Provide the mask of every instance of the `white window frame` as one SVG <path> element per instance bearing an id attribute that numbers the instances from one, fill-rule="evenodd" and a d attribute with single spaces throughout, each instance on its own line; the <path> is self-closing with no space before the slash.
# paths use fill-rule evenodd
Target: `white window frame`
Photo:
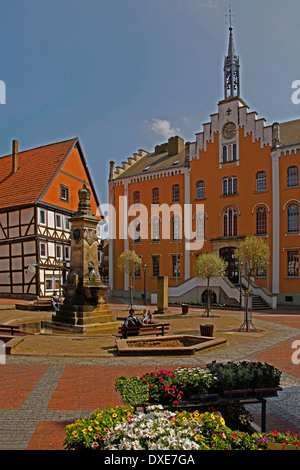
<path id="1" fill-rule="evenodd" d="M 57 244 L 55 246 L 55 254 L 56 260 L 60 260 L 59 261 L 63 260 L 63 245 Z M 60 255 L 58 254 L 58 250 L 60 250 Z"/>
<path id="2" fill-rule="evenodd" d="M 55 225 L 56 229 L 62 230 L 63 228 L 62 214 L 56 213 L 55 214 Z M 60 220 L 60 225 L 57 224 L 57 218 L 61 219 Z"/>
<path id="3" fill-rule="evenodd" d="M 67 245 L 65 245 L 64 248 L 64 257 L 65 261 L 70 261 L 71 257 L 71 247 Z"/>
<path id="4" fill-rule="evenodd" d="M 40 258 L 42 259 L 46 259 L 47 257 L 48 250 L 47 247 L 47 242 L 42 241 L 41 240 L 39 244 Z M 45 254 L 42 254 L 42 246 L 46 247 L 45 248 Z"/>
<path id="5" fill-rule="evenodd" d="M 47 211 L 44 209 L 39 208 L 39 225 L 46 226 L 47 224 Z M 41 214 L 44 214 L 44 222 L 41 221 Z"/>
<path id="6" fill-rule="evenodd" d="M 65 216 L 64 219 L 64 225 L 65 229 L 67 232 L 71 232 L 71 225 L 70 216 Z"/>

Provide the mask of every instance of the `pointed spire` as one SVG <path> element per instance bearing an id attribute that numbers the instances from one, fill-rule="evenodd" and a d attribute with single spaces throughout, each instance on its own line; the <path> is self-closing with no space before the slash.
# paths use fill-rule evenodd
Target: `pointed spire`
<path id="1" fill-rule="evenodd" d="M 234 41 L 232 31 L 233 29 L 231 25 L 229 29 L 230 33 L 229 39 L 228 54 L 228 59 L 230 56 L 231 60 L 235 57 L 235 52 Z"/>
<path id="2" fill-rule="evenodd" d="M 224 83 L 225 99 L 231 97 L 235 96 L 239 96 L 240 92 L 239 69 L 239 57 L 236 55 L 235 50 L 233 35 L 232 19 L 231 10 L 229 10 L 230 25 L 229 30 L 229 35 L 228 54 L 225 58 L 224 65 Z"/>

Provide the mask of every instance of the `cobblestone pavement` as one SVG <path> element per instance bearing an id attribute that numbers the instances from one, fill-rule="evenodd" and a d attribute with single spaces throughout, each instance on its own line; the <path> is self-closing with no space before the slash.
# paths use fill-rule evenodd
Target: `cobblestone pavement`
<path id="1" fill-rule="evenodd" d="M 300 365 L 292 364 L 291 357 L 293 350 L 292 345 L 295 340 L 300 340 L 300 315 L 262 314 L 253 316 L 260 328 L 272 328 L 272 333 L 241 343 L 233 344 L 225 349 L 202 353 L 196 356 L 174 357 L 55 357 L 7 356 L 6 364 L 0 365 L 1 386 L 0 391 L 0 450 L 54 450 L 63 449 L 64 429 L 66 424 L 90 414 L 97 408 L 104 408 L 109 405 L 121 404 L 121 399 L 114 389 L 115 378 L 121 375 L 133 375 L 160 368 L 172 368 L 183 365 L 203 365 L 214 360 L 220 361 L 259 360 L 269 362 L 283 371 L 282 380 L 283 390 L 275 397 L 267 400 L 267 430 L 274 429 L 281 431 L 288 430 L 300 434 Z M 260 409 L 255 405 L 249 405 L 249 409 L 256 414 L 258 424 Z"/>

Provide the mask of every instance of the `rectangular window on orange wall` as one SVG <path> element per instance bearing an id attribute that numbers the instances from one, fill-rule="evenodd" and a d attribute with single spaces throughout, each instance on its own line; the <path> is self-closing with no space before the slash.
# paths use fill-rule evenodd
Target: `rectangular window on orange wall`
<path id="1" fill-rule="evenodd" d="M 140 204 L 140 193 L 139 191 L 135 191 L 133 194 L 133 203 L 136 204 Z"/>
<path id="2" fill-rule="evenodd" d="M 152 261 L 153 267 L 152 265 L 153 270 L 152 275 L 154 277 L 158 277 L 159 275 L 159 256 L 154 256 L 152 257 Z"/>
<path id="3" fill-rule="evenodd" d="M 293 277 L 298 277 L 299 273 L 299 252 L 297 251 L 288 251 L 287 254 L 287 271 L 288 276 Z"/>
<path id="4" fill-rule="evenodd" d="M 172 271 L 173 277 L 177 277 L 176 278 L 180 277 L 180 256 L 178 255 L 174 255 L 176 256 L 172 256 Z"/>
<path id="5" fill-rule="evenodd" d="M 159 188 L 153 188 L 152 193 L 152 204 L 159 204 Z"/>
<path id="6" fill-rule="evenodd" d="M 69 202 L 69 188 L 67 186 L 61 185 L 60 186 L 60 199 L 65 202 Z"/>
<path id="7" fill-rule="evenodd" d="M 172 202 L 179 202 L 180 200 L 180 186 L 178 184 L 174 184 L 176 185 L 173 185 L 172 190 Z"/>

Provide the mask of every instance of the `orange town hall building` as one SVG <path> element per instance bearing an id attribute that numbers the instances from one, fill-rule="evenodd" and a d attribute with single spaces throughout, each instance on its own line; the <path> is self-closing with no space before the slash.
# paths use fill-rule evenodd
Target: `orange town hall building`
<path id="1" fill-rule="evenodd" d="M 178 136 L 170 138 L 167 143 L 156 146 L 154 152 L 140 151 L 117 167 L 111 161 L 109 182 L 110 202 L 116 208 L 115 239 L 110 239 L 110 286 L 119 296 L 128 290 L 128 276 L 119 270 L 117 264 L 118 257 L 126 249 L 135 250 L 147 267 L 145 275 L 142 269 L 136 273 L 134 287 L 136 297 L 142 297 L 145 288 L 148 300 L 151 293 L 156 292 L 158 276 L 169 276 L 169 292 L 180 300 L 194 299 L 196 284 L 192 285 L 195 261 L 200 252 L 214 252 L 224 257 L 227 262 L 227 285 L 238 287 L 241 281 L 238 264 L 234 258 L 234 251 L 245 237 L 253 234 L 264 239 L 269 245 L 271 253 L 269 265 L 252 280 L 252 288 L 269 302 L 269 306 L 279 305 L 300 306 L 300 283 L 299 262 L 300 242 L 299 219 L 300 197 L 299 175 L 300 159 L 300 120 L 266 125 L 265 119 L 258 117 L 256 112 L 251 111 L 240 96 L 240 63 L 235 51 L 232 30 L 230 26 L 228 53 L 224 65 L 224 99 L 218 103 L 218 109 L 203 126 L 202 131 L 196 134 L 194 142 L 185 142 Z M 204 241 L 201 249 L 188 249 L 184 239 L 184 204 L 191 205 L 191 222 L 195 237 Z M 169 216 L 170 238 L 162 237 L 162 213 L 151 216 L 151 207 L 175 204 L 183 210 L 174 210 Z M 125 214 L 125 220 L 119 221 L 126 195 L 129 207 L 133 206 L 136 210 L 135 215 Z M 120 236 L 120 223 L 133 226 L 134 236 Z M 146 207 L 149 215 L 147 222 L 140 220 L 139 207 Z M 215 285 L 216 301 L 222 302 L 221 287 Z"/>

